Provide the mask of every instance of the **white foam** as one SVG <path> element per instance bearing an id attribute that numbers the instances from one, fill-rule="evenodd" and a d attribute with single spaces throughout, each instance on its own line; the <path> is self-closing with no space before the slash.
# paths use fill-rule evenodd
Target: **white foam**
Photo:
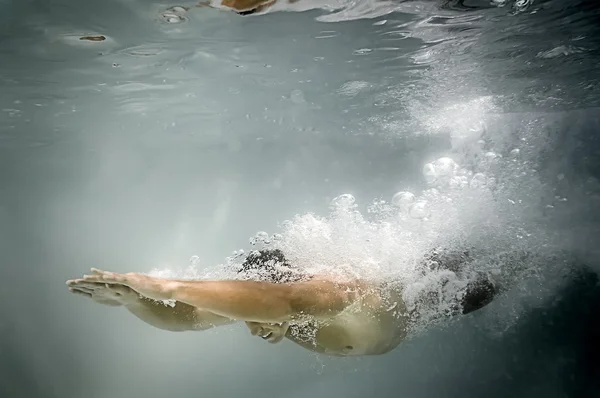
<path id="1" fill-rule="evenodd" d="M 408 306 L 414 305 L 418 298 L 435 291 L 439 301 L 421 314 L 422 326 L 438 318 L 440 314 L 450 311 L 460 298 L 462 289 L 475 272 L 486 272 L 506 288 L 536 264 L 513 261 L 509 254 L 505 260 L 498 260 L 499 253 L 517 253 L 552 246 L 543 231 L 528 221 L 537 196 L 528 194 L 527 190 L 536 190 L 535 174 L 527 170 L 527 163 L 512 155 L 505 158 L 494 152 L 481 149 L 480 163 L 473 169 L 465 168 L 450 156 L 442 156 L 423 166 L 423 177 L 430 186 L 420 192 L 399 191 L 389 198 L 368 203 L 359 203 L 351 193 L 341 194 L 332 200 L 329 215 L 299 214 L 284 222 L 274 235 L 261 230 L 249 241 L 251 249 L 268 248 L 281 249 L 290 262 L 307 273 L 351 276 L 379 283 L 383 282 L 402 289 Z M 193 279 L 204 278 L 220 279 L 239 277 L 228 265 L 242 263 L 246 253 L 240 250 L 228 258 L 226 264 L 202 269 L 198 269 L 199 259 L 194 256 L 191 266 L 184 270 L 154 270 L 153 275 Z M 459 275 L 446 270 L 430 270 L 422 259 L 437 246 L 453 251 L 475 250 L 471 267 Z M 500 185 L 493 173 L 498 169 L 505 173 Z M 488 166 L 491 161 L 497 168 Z"/>

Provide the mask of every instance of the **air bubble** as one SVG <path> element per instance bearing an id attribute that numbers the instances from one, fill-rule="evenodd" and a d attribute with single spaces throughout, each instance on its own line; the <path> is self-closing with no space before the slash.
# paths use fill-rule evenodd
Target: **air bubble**
<path id="1" fill-rule="evenodd" d="M 267 233 L 263 231 L 258 231 L 254 237 L 250 238 L 249 242 L 251 245 L 255 245 L 261 243 L 268 244 L 271 242 L 268 233 Z"/>
<path id="2" fill-rule="evenodd" d="M 353 207 L 355 204 L 355 199 L 353 195 L 349 194 L 343 194 L 336 197 L 331 201 L 331 205 L 334 207 L 338 208 L 347 209 Z"/>
<path id="3" fill-rule="evenodd" d="M 481 173 L 476 173 L 473 177 L 470 182 L 470 187 L 473 188 L 481 188 L 487 185 L 487 178 L 485 174 Z"/>
<path id="4" fill-rule="evenodd" d="M 182 22 L 186 19 L 185 18 L 181 16 L 174 13 L 168 12 L 166 12 L 161 15 L 164 21 L 168 23 L 173 24 Z"/>
<path id="5" fill-rule="evenodd" d="M 446 157 L 441 157 L 432 163 L 428 163 L 424 165 L 423 169 L 423 173 L 424 177 L 428 184 L 444 185 L 448 184 L 450 179 L 460 170 L 456 162 L 450 158 Z"/>
<path id="6" fill-rule="evenodd" d="M 400 208 L 403 212 L 408 212 L 410 206 L 415 200 L 415 195 L 410 192 L 405 191 L 401 191 L 396 193 L 392 198 L 392 204 L 395 206 Z"/>
<path id="7" fill-rule="evenodd" d="M 470 184 L 469 183 L 468 178 L 465 176 L 455 176 L 450 179 L 449 184 L 450 188 L 456 189 L 460 189 L 465 187 Z"/>
<path id="8" fill-rule="evenodd" d="M 451 158 L 443 157 L 436 160 L 433 164 L 434 172 L 439 176 L 451 177 L 455 174 L 458 169 L 458 165 Z"/>
<path id="9" fill-rule="evenodd" d="M 498 157 L 499 159 L 499 155 L 494 152 L 490 151 L 491 152 L 486 152 L 485 155 L 484 155 L 487 160 L 492 161 L 497 159 Z"/>
<path id="10" fill-rule="evenodd" d="M 426 181 L 430 184 L 435 182 L 437 178 L 437 174 L 434 165 L 430 163 L 427 163 L 423 168 L 423 174 L 424 176 Z"/>
<path id="11" fill-rule="evenodd" d="M 430 188 L 430 189 L 425 190 L 422 192 L 422 196 L 427 198 L 431 198 L 434 199 L 439 197 L 440 195 L 440 193 L 438 189 L 434 188 Z"/>
<path id="12" fill-rule="evenodd" d="M 529 0 L 517 0 L 514 4 L 514 9 L 515 13 L 518 13 L 526 11 L 530 6 L 531 5 L 531 1 Z"/>
<path id="13" fill-rule="evenodd" d="M 478 123 L 476 123 L 472 124 L 470 128 L 469 127 L 470 132 L 475 133 L 481 135 L 487 130 L 487 127 L 485 122 L 480 120 Z"/>
<path id="14" fill-rule="evenodd" d="M 168 9 L 160 15 L 163 21 L 170 24 L 173 24 L 185 22 L 187 20 L 184 14 L 188 11 L 184 8 L 179 6 L 175 6 Z"/>
<path id="15" fill-rule="evenodd" d="M 465 168 L 461 168 L 457 171 L 456 175 L 459 176 L 471 177 L 473 174 L 474 173 L 470 170 Z"/>
<path id="16" fill-rule="evenodd" d="M 418 219 L 423 219 L 429 217 L 430 213 L 427 203 L 428 202 L 422 201 L 418 201 L 413 204 L 410 208 L 409 213 L 410 217 Z"/>

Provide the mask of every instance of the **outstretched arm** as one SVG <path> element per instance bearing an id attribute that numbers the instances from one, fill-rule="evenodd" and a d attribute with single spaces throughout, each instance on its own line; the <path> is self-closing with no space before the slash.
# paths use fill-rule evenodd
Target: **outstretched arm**
<path id="1" fill-rule="evenodd" d="M 280 284 L 263 282 L 234 280 L 226 281 L 185 281 L 161 279 L 135 273 L 121 274 L 92 269 L 93 275 L 85 275 L 82 281 L 126 285 L 145 296 L 157 300 L 175 300 L 229 319 L 266 323 L 279 323 L 306 317 L 321 319 L 328 319 L 342 311 L 349 305 L 362 297 L 367 289 L 358 282 L 337 282 L 326 280 L 312 280 L 304 282 Z"/>
<path id="2" fill-rule="evenodd" d="M 142 296 L 130 287 L 122 285 L 90 282 L 79 280 L 67 281 L 72 293 L 89 298 L 99 303 L 111 306 L 123 306 L 136 317 L 150 325 L 163 330 L 174 331 L 206 330 L 214 327 L 234 323 L 232 320 L 178 301 L 172 306 Z"/>
<path id="3" fill-rule="evenodd" d="M 157 328 L 170 331 L 200 331 L 234 323 L 235 321 L 215 314 L 208 311 L 201 310 L 188 304 L 176 301 L 173 307 L 141 296 L 136 302 L 125 306 L 131 313 L 141 320 Z"/>

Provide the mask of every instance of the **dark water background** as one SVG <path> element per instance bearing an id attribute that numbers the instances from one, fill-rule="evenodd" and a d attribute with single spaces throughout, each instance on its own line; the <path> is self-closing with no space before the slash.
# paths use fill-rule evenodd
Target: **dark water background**
<path id="1" fill-rule="evenodd" d="M 521 13 L 480 2 L 464 3 L 479 8 L 466 12 L 440 8 L 438 3 L 394 3 L 376 17 L 333 22 L 318 21 L 327 11 L 284 12 L 249 18 L 208 10 L 191 13 L 186 24 L 164 24 L 155 16 L 172 4 L 137 1 L 1 1 L 0 6 L 0 254 L 0 397 L 257 397 L 267 395 L 305 397 L 600 397 L 600 286 L 597 275 L 600 268 L 600 153 L 599 6 L 593 1 L 537 1 Z M 93 266 L 143 272 L 158 266 L 185 267 L 191 255 L 198 253 L 206 264 L 217 264 L 259 230 L 276 230 L 279 222 L 304 212 L 327 213 L 329 199 L 347 190 L 363 201 L 390 195 L 404 185 L 423 186 L 422 163 L 448 151 L 459 156 L 453 145 L 453 129 L 470 128 L 481 112 L 497 117 L 482 138 L 495 147 L 504 148 L 526 136 L 529 142 L 528 163 L 539 172 L 539 224 L 559 237 L 568 259 L 547 266 L 545 286 L 520 286 L 482 313 L 435 329 L 382 357 L 341 360 L 322 359 L 290 345 L 267 349 L 239 327 L 202 334 L 171 334 L 147 327 L 124 312 L 100 307 L 70 297 L 63 283 Z M 518 319 L 501 333 L 487 333 L 496 313 L 506 317 L 512 302 L 519 301 Z M 97 45 L 78 42 L 79 34 L 104 34 L 110 39 Z M 357 2 L 347 7 L 367 13 L 377 4 Z M 568 197 L 568 204 L 556 205 L 554 197 Z M 477 165 L 478 159 L 465 156 L 460 161 Z"/>

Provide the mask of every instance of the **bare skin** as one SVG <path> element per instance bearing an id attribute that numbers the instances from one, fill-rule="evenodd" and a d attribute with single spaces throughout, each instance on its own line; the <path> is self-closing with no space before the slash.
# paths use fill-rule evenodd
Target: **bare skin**
<path id="1" fill-rule="evenodd" d="M 407 317 L 400 316 L 407 313 L 399 294 L 384 295 L 379 288 L 363 281 L 353 280 L 336 280 L 326 277 L 314 277 L 307 281 L 291 283 L 274 283 L 236 280 L 212 281 L 189 281 L 162 279 L 135 273 L 122 274 L 92 269 L 92 274 L 67 282 L 71 292 L 88 297 L 99 303 L 112 306 L 123 306 L 144 322 L 161 329 L 173 331 L 204 330 L 241 321 L 245 322 L 252 334 L 259 336 L 271 343 L 277 343 L 286 338 L 309 350 L 330 355 L 342 356 L 375 355 L 386 353 L 396 347 L 406 336 Z M 174 300 L 175 304 L 172 308 L 157 301 Z"/>
<path id="2" fill-rule="evenodd" d="M 276 0 L 222 0 L 221 5 L 232 9 L 237 12 L 246 12 L 250 11 L 259 12 L 265 9 L 270 7 L 275 4 Z"/>
<path id="3" fill-rule="evenodd" d="M 196 7 L 228 8 L 235 12 L 245 15 L 257 13 L 264 11 L 273 6 L 278 0 L 220 0 L 218 1 L 203 1 L 197 4 Z M 465 11 L 479 8 L 480 7 L 464 6 L 464 0 L 444 0 L 440 3 L 440 7 L 454 10 Z M 293 4 L 301 0 L 287 0 L 287 3 Z"/>
<path id="4" fill-rule="evenodd" d="M 245 15 L 261 12 L 266 10 L 275 4 L 278 0 L 220 0 L 219 2 L 207 1 L 203 1 L 197 4 L 195 7 L 223 8 L 229 9 L 235 12 Z M 294 3 L 299 0 L 288 0 L 289 3 Z M 189 10 L 189 7 L 183 7 L 185 11 Z"/>

